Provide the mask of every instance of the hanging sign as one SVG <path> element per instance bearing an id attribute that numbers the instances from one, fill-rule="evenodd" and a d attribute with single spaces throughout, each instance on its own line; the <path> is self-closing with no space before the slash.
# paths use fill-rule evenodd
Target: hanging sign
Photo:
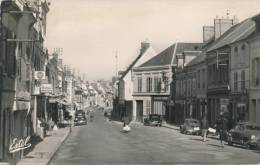
<path id="1" fill-rule="evenodd" d="M 29 143 L 30 137 L 29 135 L 27 138 L 18 140 L 17 138 L 14 138 L 12 142 L 9 147 L 9 152 L 12 153 L 19 152 L 17 151 L 23 150 L 27 148 L 31 147 L 31 144 Z"/>

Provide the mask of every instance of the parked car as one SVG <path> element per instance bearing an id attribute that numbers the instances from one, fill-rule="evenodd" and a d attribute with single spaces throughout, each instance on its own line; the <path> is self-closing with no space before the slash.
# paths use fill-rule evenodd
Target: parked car
<path id="1" fill-rule="evenodd" d="M 75 114 L 74 124 L 77 125 L 86 125 L 87 124 L 87 120 L 85 112 L 82 110 L 77 110 Z"/>
<path id="2" fill-rule="evenodd" d="M 200 122 L 198 120 L 191 118 L 187 118 L 189 119 L 185 119 L 184 124 L 180 126 L 180 132 L 186 134 L 194 134 L 199 135 L 201 133 L 200 128 Z"/>
<path id="3" fill-rule="evenodd" d="M 162 126 L 162 116 L 158 114 L 150 114 L 147 119 L 146 117 L 144 120 L 144 125 L 149 126 Z"/>
<path id="4" fill-rule="evenodd" d="M 258 124 L 251 122 L 241 122 L 236 125 L 235 128 L 230 130 L 228 134 L 227 141 L 229 145 L 236 144 L 242 145 L 250 149 L 256 148 L 260 146 L 260 124 Z"/>

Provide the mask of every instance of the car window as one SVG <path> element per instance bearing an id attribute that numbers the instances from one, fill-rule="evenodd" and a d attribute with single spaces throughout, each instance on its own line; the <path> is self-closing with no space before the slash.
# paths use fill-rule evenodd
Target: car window
<path id="1" fill-rule="evenodd" d="M 260 126 L 251 125 L 247 125 L 246 128 L 248 130 L 260 131 Z"/>
<path id="2" fill-rule="evenodd" d="M 235 130 L 240 130 L 240 125 L 236 125 L 235 128 Z"/>
<path id="3" fill-rule="evenodd" d="M 198 124 L 198 121 L 194 120 L 191 120 L 190 123 L 197 124 Z"/>

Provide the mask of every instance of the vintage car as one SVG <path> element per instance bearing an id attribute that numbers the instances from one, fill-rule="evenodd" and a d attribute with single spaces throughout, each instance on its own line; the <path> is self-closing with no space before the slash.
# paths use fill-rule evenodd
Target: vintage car
<path id="1" fill-rule="evenodd" d="M 144 125 L 149 126 L 162 126 L 162 116 L 158 114 L 150 114 L 147 119 L 146 117 L 144 120 Z"/>
<path id="2" fill-rule="evenodd" d="M 200 122 L 198 120 L 191 118 L 187 118 L 189 119 L 185 119 L 184 124 L 180 126 L 180 132 L 186 134 L 194 134 L 199 135 L 201 133 L 200 128 Z"/>
<path id="3" fill-rule="evenodd" d="M 75 115 L 74 124 L 77 125 L 86 125 L 87 124 L 87 120 L 85 112 L 83 110 L 80 110 L 76 111 Z"/>
<path id="4" fill-rule="evenodd" d="M 228 134 L 227 141 L 229 145 L 236 144 L 242 145 L 250 149 L 256 148 L 260 146 L 260 124 L 258 124 L 251 122 L 241 122 L 236 125 L 235 128 L 230 130 Z"/>

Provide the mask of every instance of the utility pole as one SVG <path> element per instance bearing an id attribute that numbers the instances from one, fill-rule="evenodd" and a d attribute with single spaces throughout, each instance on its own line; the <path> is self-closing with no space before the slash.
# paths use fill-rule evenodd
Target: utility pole
<path id="1" fill-rule="evenodd" d="M 115 65 L 116 71 L 116 77 L 118 77 L 118 51 L 116 50 L 115 56 L 116 62 L 116 67 Z"/>

